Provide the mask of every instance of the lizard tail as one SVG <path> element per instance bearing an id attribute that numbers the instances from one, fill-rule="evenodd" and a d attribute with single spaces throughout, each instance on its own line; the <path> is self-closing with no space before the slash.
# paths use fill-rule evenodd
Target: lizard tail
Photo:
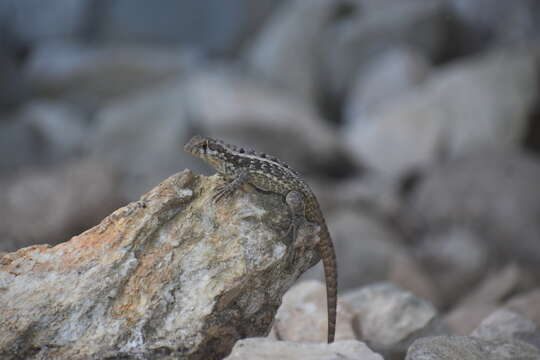
<path id="1" fill-rule="evenodd" d="M 322 260 L 324 269 L 326 287 L 327 297 L 327 306 L 328 338 L 328 343 L 333 343 L 335 336 L 337 304 L 337 287 L 338 283 L 337 278 L 337 262 L 334 247 L 327 229 L 326 230 L 326 224 L 321 234 L 321 241 L 319 248 L 320 256 Z"/>

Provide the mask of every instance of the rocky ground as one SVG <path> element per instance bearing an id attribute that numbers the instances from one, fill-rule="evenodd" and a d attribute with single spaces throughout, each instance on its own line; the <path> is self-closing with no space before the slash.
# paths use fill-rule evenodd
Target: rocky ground
<path id="1" fill-rule="evenodd" d="M 167 1 L 143 18 L 144 1 L 73 2 L 50 1 L 45 12 L 37 1 L 7 1 L 0 8 L 2 14 L 18 13 L 0 34 L 0 256 L 0 357 L 8 359 L 174 358 L 285 359 L 388 359 L 393 360 L 540 359 L 540 100 L 540 3 L 535 0 L 340 0 L 231 1 L 225 12 L 217 5 L 201 6 L 199 1 Z M 298 263 L 290 264 L 290 250 L 281 239 L 283 204 L 271 194 L 249 193 L 222 207 L 205 207 L 217 179 L 194 176 L 212 171 L 182 151 L 183 144 L 195 133 L 212 136 L 276 155 L 303 173 L 322 203 L 338 255 L 340 287 L 336 344 L 326 345 L 326 315 L 321 264 L 305 272 L 318 258 L 309 249 Z M 209 25 L 193 24 L 187 14 L 195 14 Z M 302 241 L 312 241 L 307 228 Z"/>

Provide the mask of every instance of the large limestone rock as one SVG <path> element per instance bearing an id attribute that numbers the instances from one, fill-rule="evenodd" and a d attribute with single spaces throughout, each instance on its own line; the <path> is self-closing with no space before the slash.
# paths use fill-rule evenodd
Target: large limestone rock
<path id="1" fill-rule="evenodd" d="M 102 359 L 107 358 L 218 359 L 229 353 L 235 341 L 243 337 L 267 335 L 282 296 L 299 275 L 318 260 L 311 244 L 304 244 L 308 250 L 294 254 L 297 260 L 293 266 L 290 261 L 293 255 L 286 243 L 290 238 L 284 237 L 289 223 L 286 206 L 280 197 L 274 194 L 239 192 L 227 203 L 212 204 L 211 198 L 216 186 L 221 183 L 219 177 L 204 178 L 185 171 L 171 177 L 135 202 L 117 210 L 95 227 L 57 246 L 38 245 L 5 254 L 0 259 L 0 302 L 2 310 L 0 321 L 0 359 Z M 298 241 L 313 239 L 314 226 L 300 226 Z"/>

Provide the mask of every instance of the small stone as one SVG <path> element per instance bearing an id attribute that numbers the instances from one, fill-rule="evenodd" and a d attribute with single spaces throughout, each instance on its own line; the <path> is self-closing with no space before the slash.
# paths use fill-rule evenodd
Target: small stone
<path id="1" fill-rule="evenodd" d="M 426 336 L 432 336 L 446 333 L 446 330 L 438 317 L 436 309 L 432 305 L 408 292 L 400 289 L 389 283 L 384 283 L 368 286 L 347 294 L 343 298 L 344 302 L 349 303 L 351 311 L 355 317 L 354 328 L 359 339 L 366 342 L 368 346 L 388 359 L 397 359 L 402 358 L 410 345 L 415 339 Z"/>
<path id="2" fill-rule="evenodd" d="M 447 314 L 444 317 L 444 323 L 448 325 L 453 334 L 460 335 L 468 335 L 479 326 L 482 321 L 491 314 L 498 309 L 498 306 L 494 304 L 481 304 L 475 303 L 473 304 L 463 304 L 453 309 Z"/>
<path id="3" fill-rule="evenodd" d="M 538 327 L 540 327 L 540 289 L 536 289 L 526 292 L 516 295 L 508 300 L 505 305 L 507 307 L 524 315 L 529 319 L 535 322 Z"/>
<path id="4" fill-rule="evenodd" d="M 528 344 L 517 340 L 502 340 L 488 341 L 466 336 L 438 336 L 418 339 L 412 344 L 407 353 L 405 360 L 488 360 L 536 360 L 540 359 L 540 351 Z"/>
<path id="5" fill-rule="evenodd" d="M 283 302 L 276 315 L 273 330 L 278 339 L 282 340 L 298 342 L 324 342 L 327 338 L 327 321 L 326 292 L 325 285 L 318 281 L 312 280 L 301 282 L 290 289 L 283 298 Z M 337 319 L 336 326 L 336 340 L 356 339 L 352 326 L 352 316 L 342 304 L 338 301 Z"/>
<path id="6" fill-rule="evenodd" d="M 519 313 L 503 308 L 494 312 L 482 321 L 480 325 L 471 333 L 471 336 L 487 340 L 492 340 L 508 338 L 520 340 L 528 343 L 534 346 L 540 350 L 540 330 L 533 321 L 529 320 Z"/>
<path id="7" fill-rule="evenodd" d="M 266 360 L 270 359 L 291 360 L 303 359 L 304 360 L 326 360 L 330 359 L 351 360 L 383 360 L 382 356 L 379 355 L 370 350 L 364 343 L 352 340 L 344 340 L 335 342 L 331 344 L 322 344 L 300 343 L 285 341 L 277 341 L 266 338 L 251 338 L 241 340 L 236 343 L 230 355 L 224 359 L 229 360 Z"/>

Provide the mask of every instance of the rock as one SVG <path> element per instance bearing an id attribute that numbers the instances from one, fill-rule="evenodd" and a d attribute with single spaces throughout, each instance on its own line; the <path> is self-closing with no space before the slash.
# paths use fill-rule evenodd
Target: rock
<path id="1" fill-rule="evenodd" d="M 352 289 L 372 283 L 387 280 L 395 254 L 406 252 L 399 244 L 401 240 L 398 234 L 373 217 L 357 214 L 346 210 L 342 210 L 328 217 L 327 222 L 334 244 L 340 270 L 339 277 L 339 290 Z M 307 275 L 322 279 L 322 265 L 318 264 Z"/>
<path id="2" fill-rule="evenodd" d="M 531 275 L 516 264 L 510 264 L 499 271 L 490 275 L 474 290 L 461 300 L 461 304 L 498 304 L 513 295 L 522 291 L 531 289 L 535 282 Z"/>
<path id="3" fill-rule="evenodd" d="M 540 352 L 532 346 L 526 343 L 516 340 L 506 340 L 486 341 L 472 337 L 460 336 L 440 336 L 436 337 L 429 337 L 416 340 L 409 349 L 405 360 L 455 360 L 459 359 L 476 360 L 536 360 L 540 358 Z"/>
<path id="4" fill-rule="evenodd" d="M 444 317 L 444 323 L 449 327 L 453 334 L 460 335 L 469 335 L 473 330 L 477 328 L 484 319 L 499 308 L 498 305 L 492 304 L 485 304 L 473 303 L 471 304 L 463 304 L 453 309 L 447 314 Z"/>
<path id="5" fill-rule="evenodd" d="M 464 62 L 459 62 L 433 75 L 421 86 L 396 100 L 391 104 L 370 115 L 368 119 L 343 127 L 343 133 L 347 145 L 357 161 L 391 178 L 400 178 L 440 160 L 443 154 L 453 158 L 485 148 L 506 149 L 518 146 L 526 131 L 528 116 L 534 104 L 538 87 L 535 80 L 538 74 L 535 64 L 539 56 L 533 51 L 515 52 L 503 52 Z"/>
<path id="6" fill-rule="evenodd" d="M 20 106 L 18 110 L 0 121 L 0 153 L 4 155 L 0 157 L 0 172 L 11 173 L 22 168 L 36 166 L 44 167 L 58 164 L 74 158 L 79 155 L 87 133 L 87 125 L 84 114 L 77 108 L 67 103 L 37 100 L 28 102 Z"/>
<path id="7" fill-rule="evenodd" d="M 407 251 L 394 253 L 391 263 L 387 280 L 391 283 L 396 285 L 405 290 L 412 292 L 414 295 L 426 300 L 437 306 L 441 305 L 440 295 L 437 291 L 435 283 L 429 273 L 425 271 Z"/>
<path id="8" fill-rule="evenodd" d="M 0 123 L 0 172 L 4 176 L 9 173 L 27 166 L 37 165 L 45 162 L 47 157 L 43 152 L 43 148 L 39 141 L 39 136 L 33 132 L 31 124 L 22 121 L 15 115 L 4 118 Z"/>
<path id="9" fill-rule="evenodd" d="M 401 199 L 398 190 L 398 185 L 383 177 L 379 177 L 373 174 L 360 177 L 354 177 L 323 186 L 328 194 L 328 202 L 337 208 L 345 208 L 350 207 L 362 212 L 366 212 L 375 214 L 379 217 L 388 219 L 395 218 L 401 209 Z"/>
<path id="10" fill-rule="evenodd" d="M 540 350 L 540 331 L 534 322 L 526 318 L 522 315 L 513 311 L 505 309 L 499 309 L 483 320 L 481 324 L 471 333 L 471 336 L 486 340 L 490 340 L 503 339 L 507 338 L 520 340 L 528 343 Z"/>
<path id="11" fill-rule="evenodd" d="M 55 38 L 79 38 L 83 37 L 87 24 L 91 2 L 87 0 L 75 0 L 67 3 L 61 0 L 52 0 L 46 4 L 38 0 L 16 1 L 18 0 L 5 0 L 0 7 L 0 16 L 8 25 L 2 26 L 10 26 L 10 30 L 18 37 L 30 43 L 34 43 Z M 62 22 L 57 20 L 62 18 Z"/>
<path id="12" fill-rule="evenodd" d="M 344 158 L 341 144 L 335 133 L 312 108 L 283 92 L 263 85 L 256 81 L 228 68 L 213 68 L 196 73 L 184 82 L 186 89 L 183 98 L 189 119 L 198 121 L 201 131 L 231 143 L 250 147 L 276 156 L 303 173 L 313 172 L 314 167 L 331 166 L 342 163 Z"/>
<path id="13" fill-rule="evenodd" d="M 29 50 L 29 45 L 15 34 L 7 28 L 7 21 L 2 21 L 2 28 L 0 32 L 0 111 L 4 112 L 8 112 L 28 99 L 29 93 L 28 84 L 24 70 L 25 65 L 28 58 Z M 0 6 L 0 18 L 7 19 L 1 15 L 6 15 L 6 6 L 2 7 L 3 3 Z"/>
<path id="14" fill-rule="evenodd" d="M 438 317 L 435 309 L 432 305 L 408 292 L 400 289 L 388 283 L 382 283 L 365 287 L 344 296 L 343 301 L 349 304 L 355 319 L 353 323 L 359 339 L 365 342 L 370 348 L 384 356 L 385 359 L 402 359 L 410 344 L 419 337 L 438 335 L 446 332 Z"/>
<path id="15" fill-rule="evenodd" d="M 143 42 L 156 44 L 180 44 L 184 47 L 192 47 L 201 52 L 222 55 L 232 55 L 237 51 L 243 41 L 255 32 L 276 5 L 274 1 L 264 0 L 255 2 L 247 0 L 231 0 L 226 3 L 218 2 L 203 2 L 196 0 L 161 0 L 159 4 L 154 6 L 143 0 L 117 0 L 100 4 L 102 8 L 96 27 L 95 36 L 98 40 L 108 43 L 124 43 Z"/>
<path id="16" fill-rule="evenodd" d="M 235 341 L 243 337 L 267 335 L 282 296 L 300 274 L 320 259 L 314 249 L 313 227 L 301 224 L 296 242 L 307 242 L 294 251 L 283 243 L 283 232 L 287 229 L 286 206 L 277 194 L 238 192 L 231 201 L 214 206 L 210 198 L 220 182 L 219 177 L 197 177 L 187 170 L 169 178 L 135 202 L 117 210 L 95 227 L 55 247 L 41 245 L 25 248 L 0 258 L 0 300 L 3 318 L 0 322 L 0 357 L 4 359 L 24 358 L 29 359 L 150 358 L 220 359 L 229 353 Z M 292 267 L 290 261 L 293 255 L 297 260 Z"/>
<path id="17" fill-rule="evenodd" d="M 454 46 L 462 53 L 478 52 L 488 47 L 499 46 L 514 47 L 526 44 L 538 43 L 540 31 L 540 7 L 538 2 L 534 0 L 519 0 L 509 3 L 505 1 L 477 0 L 449 0 L 448 4 L 458 25 L 454 32 Z"/>
<path id="18" fill-rule="evenodd" d="M 84 142 L 88 133 L 88 127 L 85 114 L 81 110 L 74 106 L 67 103 L 38 100 L 29 103 L 22 108 L 19 114 L 20 119 L 30 124 L 30 131 L 37 135 L 41 144 L 46 152 L 50 163 L 59 163 L 60 161 L 72 158 L 80 153 Z"/>
<path id="19" fill-rule="evenodd" d="M 167 83 L 138 93 L 113 103 L 101 109 L 95 116 L 96 128 L 87 145 L 87 150 L 94 158 L 103 159 L 118 171 L 122 177 L 121 196 L 126 199 L 133 200 L 162 179 L 170 174 L 187 165 L 202 168 L 201 164 L 183 151 L 182 146 L 188 139 L 190 135 L 188 119 L 185 112 L 185 105 L 182 101 L 184 90 L 182 80 Z"/>
<path id="20" fill-rule="evenodd" d="M 452 304 L 472 289 L 473 286 L 479 282 L 488 270 L 489 262 L 489 253 L 485 246 L 485 242 L 471 229 L 463 227 L 455 227 L 439 233 L 430 233 L 419 242 L 414 251 L 415 257 L 426 271 L 430 274 L 440 298 L 439 306 L 446 307 Z"/>
<path id="21" fill-rule="evenodd" d="M 339 359 L 348 360 L 384 360 L 381 356 L 371 351 L 364 343 L 352 340 L 340 341 L 330 344 L 313 344 L 299 343 L 284 341 L 275 341 L 264 338 L 252 338 L 240 340 L 236 343 L 230 355 L 224 359 L 229 360 L 259 360 L 272 359 L 293 360 L 297 359 L 314 360 Z"/>
<path id="22" fill-rule="evenodd" d="M 0 186 L 4 191 L 0 192 L 0 201 L 2 205 L 0 212 L 0 250 L 12 251 L 25 246 L 38 243 L 48 243 L 55 244 L 66 240 L 73 235 L 95 224 L 109 212 L 119 206 L 120 202 L 117 196 L 118 184 L 115 173 L 112 169 L 96 161 L 84 160 L 84 161 L 46 170 L 29 170 L 2 180 Z"/>
<path id="23" fill-rule="evenodd" d="M 524 153 L 488 151 L 482 152 L 449 162 L 432 170 L 418 185 L 411 195 L 406 205 L 407 211 L 402 216 L 404 225 L 419 233 L 439 232 L 440 230 L 463 226 L 472 228 L 485 243 L 492 253 L 497 253 L 499 260 L 524 261 L 537 268 L 540 261 L 540 244 L 537 237 L 540 232 L 540 224 L 535 214 L 540 213 L 540 193 L 536 190 L 540 179 L 540 165 L 536 159 Z"/>
<path id="24" fill-rule="evenodd" d="M 344 110 L 344 122 L 350 124 L 371 120 L 368 115 L 380 108 L 386 106 L 397 98 L 411 90 L 426 80 L 431 71 L 429 61 L 420 53 L 410 48 L 395 48 L 387 51 L 378 56 L 356 75 L 352 88 L 347 97 Z"/>
<path id="25" fill-rule="evenodd" d="M 36 95 L 44 97 L 61 97 L 89 109 L 93 109 L 146 87 L 152 86 L 180 75 L 190 67 L 193 55 L 181 50 L 156 46 L 129 45 L 92 47 L 69 43 L 56 43 L 46 43 L 36 48 L 28 64 L 28 77 Z"/>
<path id="26" fill-rule="evenodd" d="M 320 49 L 320 42 L 323 32 L 340 5 L 341 1 L 333 1 L 319 0 L 306 2 L 301 0 L 296 0 L 282 3 L 259 34 L 253 40 L 253 44 L 248 50 L 246 56 L 246 63 L 253 72 L 273 85 L 314 106 L 317 99 L 319 82 L 317 76 L 319 72 L 317 60 Z"/>
<path id="27" fill-rule="evenodd" d="M 540 289 L 536 289 L 517 295 L 511 298 L 506 302 L 505 306 L 510 309 L 514 311 L 518 312 L 522 314 L 527 318 L 535 322 L 538 327 L 540 327 L 540 307 L 537 305 L 540 304 Z"/>
<path id="28" fill-rule="evenodd" d="M 325 68 L 322 73 L 328 74 L 328 87 L 333 94 L 341 95 L 348 90 L 353 79 L 350 75 L 361 71 L 362 67 L 387 50 L 402 46 L 408 46 L 417 49 L 430 58 L 436 58 L 440 55 L 448 29 L 448 15 L 444 2 L 440 1 L 422 2 L 399 2 L 392 6 L 386 6 L 367 12 L 359 11 L 353 16 L 346 18 L 329 29 L 328 33 L 325 38 L 324 56 L 323 61 Z"/>
<path id="29" fill-rule="evenodd" d="M 301 282 L 293 287 L 285 294 L 281 307 L 279 308 L 275 318 L 273 329 L 277 339 L 298 342 L 320 342 L 326 339 L 327 331 L 327 320 L 326 289 L 323 283 L 312 280 Z M 342 305 L 338 300 L 338 306 L 336 328 L 336 340 L 356 339 L 352 326 L 352 315 Z"/>

